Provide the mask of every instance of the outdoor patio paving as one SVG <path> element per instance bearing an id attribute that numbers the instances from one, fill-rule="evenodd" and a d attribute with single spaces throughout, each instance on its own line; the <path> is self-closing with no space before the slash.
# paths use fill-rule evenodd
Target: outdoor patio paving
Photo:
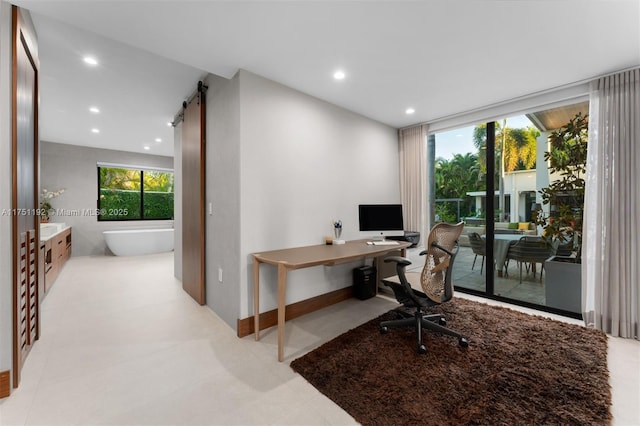
<path id="1" fill-rule="evenodd" d="M 542 283 L 540 280 L 540 274 L 541 264 L 536 264 L 537 270 L 534 279 L 534 274 L 530 270 L 528 274 L 523 267 L 522 281 L 520 284 L 520 274 L 519 267 L 515 261 L 509 262 L 508 276 L 499 278 L 494 270 L 495 277 L 494 282 L 495 293 L 500 296 L 533 303 L 543 305 L 545 304 L 545 272 L 542 273 Z M 482 274 L 480 273 L 481 255 L 477 258 L 474 269 L 472 270 L 473 261 L 475 255 L 470 247 L 460 247 L 454 266 L 453 281 L 456 286 L 484 291 L 485 287 L 486 262 Z"/>
<path id="2" fill-rule="evenodd" d="M 545 305 L 545 275 L 543 271 L 542 282 L 540 280 L 540 264 L 537 264 L 537 272 L 534 279 L 533 272 L 526 273 L 523 267 L 522 284 L 519 279 L 519 267 L 515 261 L 510 261 L 507 277 L 498 277 L 496 272 L 494 281 L 495 293 L 500 296 L 541 305 Z M 474 269 L 472 270 L 473 261 L 475 255 L 470 247 L 460 247 L 454 264 L 453 281 L 455 286 L 484 291 L 486 268 L 480 274 L 481 256 L 477 258 Z M 412 264 L 409 270 L 418 271 L 422 269 L 423 263 L 418 256 L 411 256 Z"/>

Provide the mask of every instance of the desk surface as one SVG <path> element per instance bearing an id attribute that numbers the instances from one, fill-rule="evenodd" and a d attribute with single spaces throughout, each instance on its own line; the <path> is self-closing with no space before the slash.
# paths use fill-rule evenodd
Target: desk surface
<path id="1" fill-rule="evenodd" d="M 367 240 L 356 240 L 354 241 L 348 241 L 344 244 L 334 245 L 327 245 L 325 244 L 253 253 L 254 258 L 260 262 L 274 265 L 283 264 L 289 269 L 296 269 L 309 267 L 319 265 L 325 265 L 335 263 L 342 263 L 368 256 L 375 257 L 393 250 L 400 250 L 408 248 L 412 243 L 399 240 L 397 245 L 373 245 L 367 244 Z"/>
<path id="2" fill-rule="evenodd" d="M 278 361 L 282 361 L 284 356 L 284 335 L 286 299 L 287 275 L 288 270 L 298 269 L 320 265 L 326 265 L 330 266 L 340 263 L 344 263 L 363 258 L 372 257 L 377 259 L 384 254 L 399 250 L 404 254 L 406 250 L 413 243 L 401 241 L 393 245 L 373 245 L 367 244 L 367 240 L 358 240 L 354 241 L 348 241 L 344 244 L 330 245 L 316 245 L 253 253 L 254 261 L 253 269 L 254 273 L 254 327 L 256 340 L 259 340 L 260 325 L 259 300 L 259 267 L 261 263 L 271 264 L 278 268 Z"/>

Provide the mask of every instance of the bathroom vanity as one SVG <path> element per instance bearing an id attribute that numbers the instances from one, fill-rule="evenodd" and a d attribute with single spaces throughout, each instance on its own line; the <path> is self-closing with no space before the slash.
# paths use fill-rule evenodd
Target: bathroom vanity
<path id="1" fill-rule="evenodd" d="M 40 247 L 41 265 L 44 269 L 44 281 L 40 286 L 40 293 L 42 298 L 48 292 L 65 263 L 71 255 L 72 239 L 72 234 L 71 227 L 63 223 L 49 223 L 47 224 L 41 224 L 40 241 Z"/>

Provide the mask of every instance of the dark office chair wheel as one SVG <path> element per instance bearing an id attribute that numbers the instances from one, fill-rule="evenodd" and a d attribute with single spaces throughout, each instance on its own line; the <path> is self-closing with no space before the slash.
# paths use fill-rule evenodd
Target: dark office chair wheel
<path id="1" fill-rule="evenodd" d="M 463 337 L 459 339 L 459 345 L 462 347 L 468 347 L 469 344 L 467 339 Z"/>
<path id="2" fill-rule="evenodd" d="M 426 354 L 427 352 L 426 346 L 424 344 L 420 344 L 417 349 L 417 352 L 420 354 Z"/>
<path id="3" fill-rule="evenodd" d="M 388 331 L 388 327 L 384 326 L 381 326 L 380 329 L 380 333 L 382 334 L 386 334 Z"/>

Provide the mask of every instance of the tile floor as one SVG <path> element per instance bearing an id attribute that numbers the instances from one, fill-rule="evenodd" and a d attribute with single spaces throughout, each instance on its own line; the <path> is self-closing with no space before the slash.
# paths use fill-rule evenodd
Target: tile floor
<path id="1" fill-rule="evenodd" d="M 354 420 L 289 368 L 289 362 L 354 326 L 396 306 L 395 301 L 382 295 L 366 301 L 350 300 L 288 322 L 284 363 L 276 362 L 276 330 L 265 330 L 259 343 L 251 336 L 241 339 L 209 309 L 195 304 L 182 290 L 179 282 L 173 278 L 173 254 L 132 257 L 78 257 L 70 259 L 42 305 L 42 335 L 27 359 L 20 387 L 8 398 L 0 401 L 0 425 L 126 425 L 179 425 L 202 424 L 243 425 L 332 425 L 355 424 Z M 611 338 L 609 364 L 613 394 L 614 425 L 640 425 L 640 342 Z"/>

